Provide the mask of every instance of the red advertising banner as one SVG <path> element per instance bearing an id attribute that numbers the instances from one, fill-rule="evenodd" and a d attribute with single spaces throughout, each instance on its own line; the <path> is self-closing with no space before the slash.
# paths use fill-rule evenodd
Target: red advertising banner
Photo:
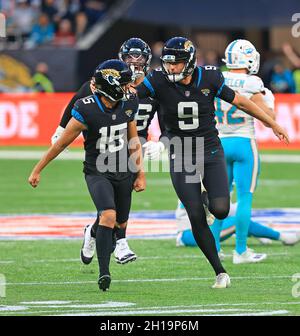
<path id="1" fill-rule="evenodd" d="M 55 131 L 58 125 L 64 109 L 73 95 L 73 93 L 34 93 L 30 94 L 0 94 L 0 146 L 36 146 L 49 145 L 51 137 Z M 273 133 L 271 129 L 267 128 L 258 121 L 256 123 L 256 135 L 259 146 L 262 149 L 272 148 L 275 149 L 300 149 L 300 94 L 276 94 L 276 121 L 287 130 L 292 144 L 288 146 L 278 140 Z M 151 127 L 153 135 L 158 133 L 156 120 Z M 82 136 L 75 141 L 74 146 L 82 145 Z"/>
<path id="2" fill-rule="evenodd" d="M 257 119 L 255 123 L 256 136 L 259 148 L 264 149 L 300 149 L 300 94 L 275 94 L 275 105 L 276 119 L 277 123 L 287 130 L 290 139 L 290 143 L 291 144 L 287 145 L 280 141 L 273 133 L 271 129 L 266 127 L 260 122 Z"/>
<path id="3" fill-rule="evenodd" d="M 61 116 L 65 108 L 72 97 L 74 93 L 33 93 L 29 94 L 0 94 L 0 146 L 37 146 L 50 145 L 51 137 L 59 124 Z M 74 143 L 78 145 L 82 140 L 79 139 Z"/>

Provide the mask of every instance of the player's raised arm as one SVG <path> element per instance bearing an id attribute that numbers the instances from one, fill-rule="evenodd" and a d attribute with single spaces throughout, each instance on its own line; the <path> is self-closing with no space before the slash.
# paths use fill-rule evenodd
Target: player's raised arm
<path id="1" fill-rule="evenodd" d="M 248 114 L 258 119 L 270 127 L 271 127 L 274 133 L 280 140 L 284 140 L 288 145 L 289 141 L 289 138 L 285 130 L 279 125 L 266 113 L 258 106 L 250 100 L 247 98 L 237 93 L 236 93 L 234 98 L 232 102 L 231 103 Z"/>
<path id="2" fill-rule="evenodd" d="M 250 100 L 254 102 L 257 105 L 266 113 L 274 120 L 275 120 L 275 114 L 274 110 L 269 108 L 265 102 L 262 94 L 261 93 L 257 93 L 252 96 Z M 270 127 L 269 125 L 265 124 L 265 126 Z"/>
<path id="3" fill-rule="evenodd" d="M 40 174 L 43 169 L 56 157 L 68 146 L 74 141 L 81 132 L 86 129 L 85 125 L 73 118 L 71 119 L 62 135 L 49 149 L 42 158 L 37 164 L 32 171 L 28 181 L 35 189 L 40 181 Z"/>

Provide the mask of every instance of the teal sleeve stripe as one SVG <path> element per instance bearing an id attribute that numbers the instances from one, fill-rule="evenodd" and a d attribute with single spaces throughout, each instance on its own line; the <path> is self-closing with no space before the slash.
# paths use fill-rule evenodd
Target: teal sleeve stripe
<path id="1" fill-rule="evenodd" d="M 202 76 L 202 68 L 200 67 L 198 67 L 198 73 L 197 88 L 198 88 L 200 84 Z"/>
<path id="2" fill-rule="evenodd" d="M 216 95 L 218 97 L 220 94 L 225 84 L 225 80 L 219 89 Z"/>
<path id="3" fill-rule="evenodd" d="M 145 77 L 143 81 L 143 84 L 148 88 L 151 93 L 151 96 L 154 97 L 155 95 L 155 91 L 152 85 L 149 80 Z"/>
<path id="4" fill-rule="evenodd" d="M 76 120 L 86 125 L 86 123 L 83 117 L 77 110 L 73 109 L 72 108 L 71 114 Z"/>

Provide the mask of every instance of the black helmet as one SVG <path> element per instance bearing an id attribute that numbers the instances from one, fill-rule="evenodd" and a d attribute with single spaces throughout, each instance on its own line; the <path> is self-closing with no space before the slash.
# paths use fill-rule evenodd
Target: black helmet
<path id="1" fill-rule="evenodd" d="M 123 43 L 119 51 L 119 59 L 123 61 L 132 66 L 132 69 L 137 76 L 142 75 L 146 75 L 150 68 L 150 64 L 152 56 L 151 50 L 149 46 L 146 42 L 139 38 L 131 38 Z"/>
<path id="2" fill-rule="evenodd" d="M 192 75 L 193 72 L 196 67 L 196 49 L 192 42 L 186 38 L 182 37 L 173 37 L 166 42 L 163 48 L 162 53 L 161 60 L 163 73 L 167 76 L 168 80 L 175 82 L 179 81 L 188 76 L 188 75 Z M 178 62 L 184 62 L 185 66 L 180 74 L 170 74 L 165 67 L 165 63 L 176 63 Z"/>
<path id="3" fill-rule="evenodd" d="M 125 91 L 122 87 L 127 84 L 134 81 L 134 77 L 132 71 L 125 62 L 115 59 L 105 61 L 96 67 L 92 80 L 95 87 L 95 93 L 101 94 L 107 97 L 113 101 L 126 100 L 130 99 L 130 93 Z"/>

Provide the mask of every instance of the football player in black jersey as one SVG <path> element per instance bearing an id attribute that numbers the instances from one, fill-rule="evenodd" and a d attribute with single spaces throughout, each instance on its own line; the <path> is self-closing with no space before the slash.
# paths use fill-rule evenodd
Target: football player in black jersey
<path id="1" fill-rule="evenodd" d="M 164 147 L 163 142 L 170 143 L 175 139 L 182 140 L 180 149 L 175 150 L 175 146 L 170 146 L 169 154 L 171 179 L 176 193 L 187 211 L 192 227 L 193 234 L 198 245 L 212 266 L 216 274 L 216 281 L 212 288 L 227 288 L 230 284 L 230 279 L 219 259 L 213 236 L 208 226 L 202 202 L 201 191 L 201 180 L 208 193 L 210 211 L 217 219 L 224 219 L 228 213 L 230 200 L 228 182 L 223 150 L 218 137 L 215 119 L 214 98 L 219 97 L 260 120 L 272 128 L 277 137 L 288 142 L 288 136 L 284 130 L 255 104 L 246 98 L 236 93 L 225 84 L 223 74 L 215 66 L 196 66 L 196 50 L 192 42 L 183 37 L 173 37 L 166 42 L 162 51 L 161 61 L 162 67 L 149 73 L 142 83 L 137 88 L 139 98 L 152 97 L 158 101 L 162 108 L 161 113 L 165 128 L 164 136 L 154 147 L 160 152 Z M 198 164 L 203 166 L 203 170 L 191 171 L 190 167 L 186 167 L 183 163 L 187 157 L 196 162 L 201 155 L 201 150 L 203 154 L 202 162 Z M 183 147 L 185 138 L 191 139 L 191 145 L 187 149 Z M 151 157 L 155 148 L 150 144 L 150 156 L 146 149 L 146 156 Z M 197 182 L 190 183 L 189 177 L 197 175 Z M 203 139 L 202 148 L 196 145 L 199 139 Z"/>
<path id="2" fill-rule="evenodd" d="M 129 65 L 134 73 L 136 78 L 133 86 L 139 85 L 143 80 L 145 76 L 149 71 L 152 56 L 150 48 L 146 42 L 139 38 L 130 38 L 123 43 L 119 51 L 118 58 Z M 158 103 L 150 97 L 140 100 L 138 112 L 135 117 L 137 125 L 138 134 L 143 144 L 147 140 L 148 128 L 153 117 L 158 108 Z M 129 247 L 126 237 L 126 230 L 127 224 L 115 227 L 116 247 L 114 253 L 117 264 L 124 264 L 136 260 L 137 256 Z M 93 94 L 94 90 L 93 80 L 85 82 L 71 100 L 65 110 L 61 119 L 60 124 L 52 138 L 53 144 L 61 135 L 72 116 L 71 111 L 76 100 Z M 81 261 L 85 264 L 90 264 L 94 255 L 95 249 L 95 244 L 96 232 L 99 222 L 99 215 L 94 223 L 86 226 L 84 230 L 84 239 L 81 250 Z"/>
<path id="3" fill-rule="evenodd" d="M 133 72 L 124 61 L 116 60 L 109 60 L 100 64 L 96 69 L 93 76 L 95 89 L 95 93 L 84 98 L 77 100 L 71 112 L 72 116 L 63 133 L 34 168 L 28 181 L 34 188 L 38 185 L 41 172 L 46 166 L 52 160 L 76 139 L 82 131 L 84 138 L 85 158 L 83 171 L 90 194 L 100 216 L 100 222 L 96 234 L 96 247 L 100 272 L 98 284 L 100 289 L 104 291 L 108 289 L 111 281 L 109 269 L 110 256 L 113 251 L 113 230 L 116 223 L 122 225 L 127 222 L 130 210 L 132 190 L 141 191 L 145 189 L 145 178 L 142 165 L 142 151 L 138 136 L 134 117 L 138 109 L 138 102 L 137 97 L 132 97 L 129 88 L 134 79 Z M 134 160 L 130 159 L 134 156 Z"/>

